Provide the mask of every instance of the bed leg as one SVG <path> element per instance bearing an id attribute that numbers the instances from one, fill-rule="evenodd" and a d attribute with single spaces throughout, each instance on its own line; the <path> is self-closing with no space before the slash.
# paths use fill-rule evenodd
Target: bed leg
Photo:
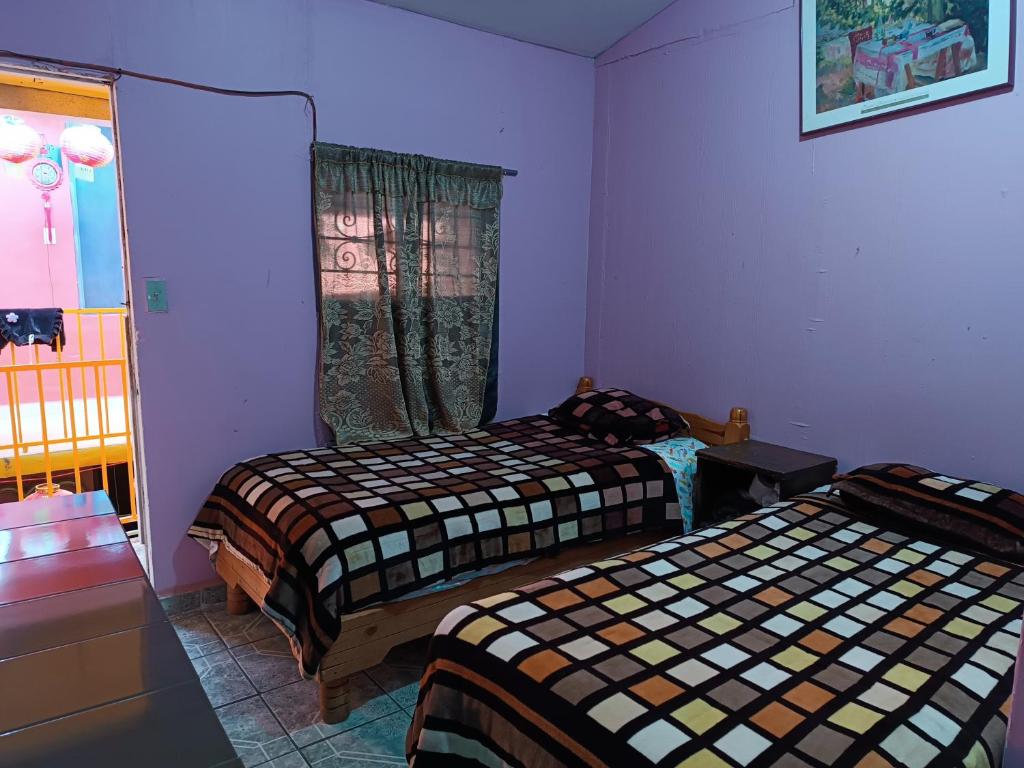
<path id="1" fill-rule="evenodd" d="M 235 585 L 228 587 L 227 592 L 226 609 L 228 614 L 233 615 L 240 615 L 248 613 L 254 609 L 255 605 L 253 602 L 241 587 Z"/>
<path id="2" fill-rule="evenodd" d="M 320 700 L 320 713 L 324 722 L 328 724 L 336 724 L 345 721 L 350 714 L 349 681 L 346 677 L 339 680 L 325 681 L 321 680 L 319 684 Z"/>

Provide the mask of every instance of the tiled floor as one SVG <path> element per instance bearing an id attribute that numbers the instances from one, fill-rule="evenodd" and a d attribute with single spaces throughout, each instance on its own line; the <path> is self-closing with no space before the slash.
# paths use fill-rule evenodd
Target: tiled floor
<path id="1" fill-rule="evenodd" d="M 405 765 L 404 743 L 415 702 L 426 651 L 426 640 L 396 648 L 384 663 L 353 679 L 352 714 L 343 724 L 325 725 L 318 716 L 318 694 L 316 682 L 302 680 L 282 634 L 258 611 L 244 616 L 229 616 L 224 609 L 223 591 L 212 590 L 163 603 L 235 748 L 246 765 L 270 768 L 377 768 L 388 765 Z"/>

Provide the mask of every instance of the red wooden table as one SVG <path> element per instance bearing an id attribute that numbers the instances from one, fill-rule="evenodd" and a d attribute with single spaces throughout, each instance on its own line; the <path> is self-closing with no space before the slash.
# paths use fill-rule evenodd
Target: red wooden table
<path id="1" fill-rule="evenodd" d="M 161 607 L 105 493 L 99 492 L 0 505 L 0 765 L 91 768 L 142 764 L 148 768 L 241 766 L 175 633 Z"/>

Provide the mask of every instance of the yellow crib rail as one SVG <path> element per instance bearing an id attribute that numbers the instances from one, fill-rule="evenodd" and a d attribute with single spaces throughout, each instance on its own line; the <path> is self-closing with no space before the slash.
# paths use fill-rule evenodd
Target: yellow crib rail
<path id="1" fill-rule="evenodd" d="M 37 345 L 19 349 L 9 343 L 0 353 L 0 408 L 6 403 L 6 413 L 0 412 L 0 481 L 14 478 L 19 501 L 25 498 L 25 479 L 35 476 L 45 476 L 41 492 L 51 495 L 62 488 L 54 481 L 73 477 L 75 492 L 83 492 L 83 472 L 98 469 L 104 491 L 110 488 L 109 468 L 126 464 L 131 511 L 120 516 L 123 523 L 138 521 L 132 434 L 127 339 L 127 311 L 123 308 L 64 310 L 65 345 L 58 343 L 55 352 Z M 114 323 L 117 327 L 117 340 L 106 338 Z"/>

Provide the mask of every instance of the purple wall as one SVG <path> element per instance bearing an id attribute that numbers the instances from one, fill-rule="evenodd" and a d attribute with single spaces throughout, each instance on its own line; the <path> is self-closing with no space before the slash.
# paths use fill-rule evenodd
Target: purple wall
<path id="1" fill-rule="evenodd" d="M 1020 396 L 1024 382 L 1024 268 L 1020 253 L 1024 232 L 1024 143 L 1019 139 L 1024 110 L 1020 91 L 802 142 L 799 137 L 797 4 L 790 0 L 680 1 L 598 59 L 586 370 L 597 378 L 722 418 L 732 404 L 750 407 L 754 436 L 838 456 L 842 468 L 873 461 L 906 460 L 951 473 L 1023 487 L 1021 436 L 1024 425 Z"/>
<path id="2" fill-rule="evenodd" d="M 132 2 L 60 0 L 49 4 L 43 20 L 34 1 L 5 2 L 0 48 L 112 65 L 230 87 L 258 89 L 296 88 L 311 91 L 318 102 L 321 140 L 518 167 L 522 175 L 507 182 L 503 214 L 500 415 L 540 412 L 566 396 L 582 373 L 593 103 L 593 62 L 356 0 L 221 0 L 217 3 L 138 0 Z M 155 586 L 164 593 L 204 581 L 212 575 L 202 549 L 183 535 L 220 472 L 243 457 L 314 443 L 315 314 L 309 222 L 308 154 L 309 122 L 299 99 L 256 100 L 212 95 L 124 78 L 116 86 L 136 321 Z M 146 315 L 141 305 L 144 277 L 166 278 L 171 310 L 167 315 Z"/>

